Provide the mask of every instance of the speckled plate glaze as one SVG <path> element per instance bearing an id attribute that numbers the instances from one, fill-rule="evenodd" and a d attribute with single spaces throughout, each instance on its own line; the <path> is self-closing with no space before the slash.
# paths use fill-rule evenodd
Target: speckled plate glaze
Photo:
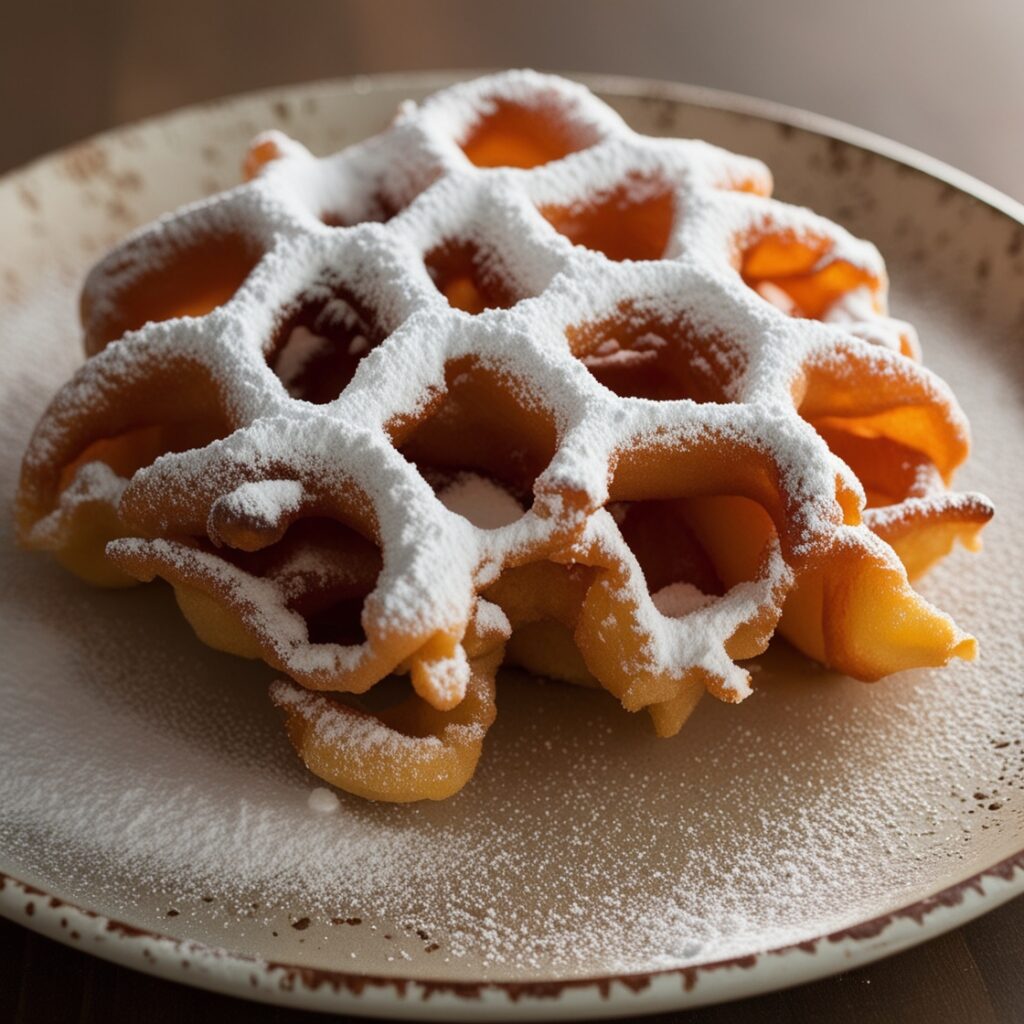
<path id="1" fill-rule="evenodd" d="M 470 1020 L 583 1018 L 659 1011 L 751 995 L 853 967 L 938 935 L 1024 891 L 1024 650 L 1022 634 L 1024 472 L 1014 453 L 1024 428 L 1024 208 L 961 174 L 893 144 L 809 115 L 681 86 L 602 78 L 589 82 L 642 132 L 700 137 L 769 162 L 781 198 L 807 204 L 878 244 L 890 263 L 894 313 L 918 324 L 928 362 L 952 383 L 974 424 L 975 456 L 958 481 L 990 494 L 998 509 L 980 557 L 958 552 L 925 583 L 926 592 L 980 637 L 981 660 L 865 686 L 823 671 L 778 644 L 761 660 L 755 695 L 737 708 L 706 699 L 679 738 L 656 741 L 640 716 L 626 716 L 609 697 L 508 674 L 499 688 L 499 719 L 478 775 L 460 796 L 438 806 L 384 807 L 344 799 L 336 814 L 316 816 L 306 803 L 314 781 L 296 761 L 265 695 L 266 670 L 204 649 L 179 620 L 167 591 L 92 592 L 41 558 L 15 550 L 6 516 L 0 541 L 0 913 L 89 952 L 179 981 L 283 1005 L 393 1017 Z M 233 99 L 114 132 L 42 160 L 0 182 L 0 352 L 0 492 L 10 500 L 23 443 L 49 396 L 79 361 L 76 291 L 87 266 L 124 232 L 183 202 L 235 183 L 246 140 L 259 129 L 277 126 L 325 153 L 381 128 L 399 101 L 447 84 L 450 75 L 417 75 L 321 83 Z"/>

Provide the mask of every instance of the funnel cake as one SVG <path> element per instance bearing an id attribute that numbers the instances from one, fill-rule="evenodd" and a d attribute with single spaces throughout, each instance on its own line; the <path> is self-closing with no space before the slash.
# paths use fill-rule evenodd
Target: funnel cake
<path id="1" fill-rule="evenodd" d="M 914 329 L 887 316 L 885 267 L 876 249 L 812 212 L 773 201 L 768 168 L 698 141 L 641 137 L 580 85 L 518 71 L 467 82 L 405 107 L 382 135 L 321 160 L 278 132 L 257 138 L 246 161 L 247 184 L 182 210 L 132 235 L 90 272 L 81 301 L 88 361 L 52 402 L 27 449 L 16 507 L 21 538 L 92 582 L 113 587 L 163 577 L 200 638 L 213 647 L 270 663 L 286 677 L 271 688 L 297 750 L 315 774 L 360 796 L 393 801 L 448 797 L 471 777 L 495 711 L 494 674 L 503 657 L 542 673 L 610 690 L 628 710 L 648 709 L 659 735 L 677 733 L 705 689 L 732 703 L 750 693 L 750 673 L 739 663 L 762 652 L 776 628 L 808 655 L 861 680 L 974 655 L 976 642 L 909 585 L 958 541 L 973 549 L 992 508 L 983 496 L 949 491 L 952 474 L 968 453 L 968 425 L 948 386 L 922 366 Z M 409 677 L 398 703 L 375 700 L 375 684 L 396 674 Z"/>

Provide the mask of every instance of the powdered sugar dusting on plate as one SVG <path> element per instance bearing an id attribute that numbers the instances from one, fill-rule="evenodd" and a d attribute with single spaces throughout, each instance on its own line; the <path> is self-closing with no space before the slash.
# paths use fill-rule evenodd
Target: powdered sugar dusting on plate
<path id="1" fill-rule="evenodd" d="M 310 810 L 318 814 L 334 814 L 338 812 L 340 807 L 340 799 L 335 791 L 326 787 L 316 787 L 310 792 L 307 802 Z"/>
<path id="2" fill-rule="evenodd" d="M 712 601 L 713 597 L 702 592 L 695 585 L 682 581 L 666 585 L 652 595 L 652 600 L 659 612 L 670 617 L 679 617 L 697 609 L 704 607 Z"/>
<path id="3" fill-rule="evenodd" d="M 461 515 L 474 525 L 484 529 L 493 529 L 512 524 L 520 518 L 523 512 L 521 505 L 505 489 L 478 475 L 467 473 L 461 475 L 440 491 L 439 498 L 448 509 Z"/>

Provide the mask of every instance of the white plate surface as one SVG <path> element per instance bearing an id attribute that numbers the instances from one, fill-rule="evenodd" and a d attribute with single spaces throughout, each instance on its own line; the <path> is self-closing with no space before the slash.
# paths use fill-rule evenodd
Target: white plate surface
<path id="1" fill-rule="evenodd" d="M 0 912 L 87 951 L 181 981 L 286 1005 L 415 1018 L 524 1019 L 641 1013 L 737 997 L 825 975 L 911 945 L 960 923 L 1024 890 L 1024 690 L 1021 625 L 1024 558 L 1018 511 L 1024 504 L 1024 472 L 1013 454 L 1024 431 L 1024 218 L 1020 207 L 963 176 L 885 142 L 802 114 L 678 86 L 604 79 L 595 84 L 637 129 L 652 133 L 698 136 L 768 161 L 783 199 L 804 202 L 878 244 L 889 261 L 895 314 L 918 324 L 928 362 L 952 383 L 974 424 L 976 454 L 957 482 L 989 493 L 998 508 L 981 556 L 956 553 L 923 589 L 981 639 L 980 661 L 865 686 L 823 671 L 779 645 L 762 658 L 756 695 L 738 708 L 706 699 L 679 738 L 660 742 L 608 697 L 509 674 L 499 688 L 499 718 L 477 776 L 459 796 L 438 806 L 374 806 L 346 797 L 338 814 L 318 817 L 306 805 L 315 781 L 298 763 L 264 694 L 268 670 L 208 651 L 193 638 L 161 585 L 128 592 L 94 592 L 40 557 L 16 550 L 6 518 L 0 539 L 0 873 Z M 0 182 L 0 350 L 0 493 L 9 501 L 26 437 L 49 397 L 80 360 L 75 299 L 84 270 L 124 231 L 188 200 L 234 183 L 248 137 L 273 125 L 326 153 L 382 127 L 400 99 L 430 92 L 445 76 L 403 76 L 306 85 L 196 108 L 109 134 L 38 162 Z"/>

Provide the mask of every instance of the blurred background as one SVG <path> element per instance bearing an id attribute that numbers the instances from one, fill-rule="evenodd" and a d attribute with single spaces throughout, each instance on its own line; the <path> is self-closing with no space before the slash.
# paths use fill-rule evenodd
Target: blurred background
<path id="1" fill-rule="evenodd" d="M 110 126 L 234 92 L 319 78 L 408 69 L 531 66 L 546 69 L 620 73 L 689 82 L 768 98 L 849 121 L 941 158 L 1024 200 L 1024 0 L 862 0 L 845 4 L 827 0 L 334 0 L 35 0 L 2 0 L 0 43 L 0 171 Z"/>

